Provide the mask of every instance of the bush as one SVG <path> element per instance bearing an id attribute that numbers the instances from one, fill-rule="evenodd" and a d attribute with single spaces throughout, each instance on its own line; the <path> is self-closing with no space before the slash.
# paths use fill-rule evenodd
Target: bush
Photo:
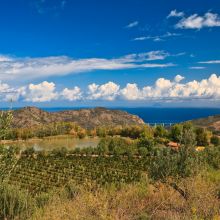
<path id="1" fill-rule="evenodd" d="M 173 141 L 178 142 L 180 141 L 182 130 L 183 128 L 181 124 L 176 124 L 172 126 L 170 132 L 170 137 Z"/>
<path id="2" fill-rule="evenodd" d="M 165 126 L 160 125 L 156 126 L 156 128 L 154 130 L 154 136 L 157 137 L 161 137 L 162 138 L 167 137 L 168 133 L 166 129 L 163 127 Z"/>
<path id="3" fill-rule="evenodd" d="M 211 138 L 211 143 L 215 146 L 219 146 L 220 144 L 220 139 L 217 135 L 213 135 Z"/>
<path id="4" fill-rule="evenodd" d="M 1 183 L 0 188 L 0 219 L 26 219 L 31 216 L 35 208 L 34 203 L 34 201 L 31 197 L 26 191 L 22 191 L 22 190 L 15 186 L 11 186 L 4 183 Z"/>
<path id="5" fill-rule="evenodd" d="M 209 145 L 210 140 L 209 133 L 206 129 L 202 128 L 197 128 L 196 131 L 196 137 L 197 145 L 201 146 L 205 146 Z"/>
<path id="6" fill-rule="evenodd" d="M 65 157 L 67 155 L 68 151 L 68 150 L 64 147 L 61 148 L 52 150 L 52 154 L 54 154 L 54 156 L 61 157 Z"/>
<path id="7" fill-rule="evenodd" d="M 208 165 L 209 166 L 215 169 L 220 169 L 220 147 L 207 147 L 204 153 L 205 155 L 205 159 Z"/>

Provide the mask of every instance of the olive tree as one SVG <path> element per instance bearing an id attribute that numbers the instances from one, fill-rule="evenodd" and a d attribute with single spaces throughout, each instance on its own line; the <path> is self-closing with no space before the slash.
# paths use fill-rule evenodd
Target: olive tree
<path id="1" fill-rule="evenodd" d="M 0 114 L 0 137 L 1 141 L 3 138 L 4 140 L 10 128 L 11 123 L 13 118 L 12 112 L 10 111 L 2 111 Z"/>
<path id="2" fill-rule="evenodd" d="M 195 150 L 196 142 L 196 136 L 194 128 L 191 123 L 184 123 L 186 124 L 179 125 L 174 128 L 175 133 L 180 145 L 178 152 L 168 148 L 160 151 L 158 155 L 152 157 L 148 166 L 148 172 L 151 178 L 155 180 L 159 180 L 171 186 L 176 190 L 187 200 L 187 192 L 183 191 L 178 185 L 178 183 L 181 178 L 185 178 L 194 175 L 198 172 L 201 167 L 198 155 Z"/>

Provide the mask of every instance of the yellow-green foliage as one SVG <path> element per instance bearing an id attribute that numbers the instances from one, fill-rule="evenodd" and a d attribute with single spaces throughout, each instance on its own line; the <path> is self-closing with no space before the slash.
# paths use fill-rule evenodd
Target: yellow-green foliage
<path id="1" fill-rule="evenodd" d="M 118 219 L 123 220 L 162 219 L 166 220 L 181 219 L 217 219 L 220 215 L 220 202 L 216 195 L 216 185 L 199 176 L 193 178 L 189 178 L 181 181 L 179 184 L 189 195 L 189 199 L 185 200 L 179 193 L 172 188 L 159 182 L 154 185 L 149 184 L 146 180 L 139 183 L 129 185 L 125 185 L 118 189 L 111 187 L 93 190 L 94 191 L 88 190 L 82 187 L 76 195 L 71 200 L 64 197 L 56 196 L 43 208 L 37 210 L 31 220 L 36 220 L 40 219 L 45 220 L 73 220 L 113 220 Z"/>
<path id="2" fill-rule="evenodd" d="M 11 111 L 6 111 L 8 112 L 1 111 L 0 116 L 0 140 L 3 139 L 5 139 L 8 133 L 9 128 L 12 120 L 13 119 L 13 115 L 12 115 Z"/>
<path id="3" fill-rule="evenodd" d="M 27 191 L 22 190 L 15 186 L 11 186 L 11 185 L 5 183 L 1 183 L 0 188 L 0 219 L 25 219 L 30 216 L 33 213 L 34 209 L 34 200 L 29 194 Z"/>

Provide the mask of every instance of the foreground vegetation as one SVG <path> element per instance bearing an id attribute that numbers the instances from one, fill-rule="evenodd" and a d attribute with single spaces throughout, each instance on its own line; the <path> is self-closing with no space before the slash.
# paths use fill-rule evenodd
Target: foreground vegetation
<path id="1" fill-rule="evenodd" d="M 102 139 L 97 148 L 76 149 L 69 151 L 64 148 L 48 151 L 36 151 L 32 148 L 22 151 L 18 148 L 0 148 L 0 219 L 103 219 L 193 219 L 220 219 L 220 146 L 218 137 L 203 129 L 195 128 L 189 123 L 180 125 L 175 125 L 169 131 L 159 126 L 155 128 L 143 127 L 138 129 L 124 128 L 120 136 L 110 135 Z M 8 134 L 9 117 L 5 117 L 0 130 L 3 138 Z M 173 149 L 165 146 L 170 140 L 178 142 L 178 148 Z M 198 145 L 206 147 L 201 151 L 196 150 Z"/>
<path id="2" fill-rule="evenodd" d="M 213 219 L 220 215 L 220 174 L 220 147 L 211 147 L 201 152 L 196 152 L 189 142 L 186 142 L 178 152 L 168 148 L 147 150 L 148 153 L 143 156 L 137 155 L 127 155 L 115 153 L 106 155 L 99 151 L 94 154 L 85 154 L 85 150 L 69 151 L 62 149 L 51 152 L 35 152 L 32 148 L 22 152 L 13 148 L 1 148 L 0 168 L 1 172 L 0 205 L 0 217 L 11 219 L 25 219 L 29 218 L 38 219 L 159 219 L 183 219 Z"/>

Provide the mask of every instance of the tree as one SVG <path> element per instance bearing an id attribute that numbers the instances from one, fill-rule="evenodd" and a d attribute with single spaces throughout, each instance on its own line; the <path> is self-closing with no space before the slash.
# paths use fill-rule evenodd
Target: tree
<path id="1" fill-rule="evenodd" d="M 143 157 L 147 156 L 149 152 L 148 151 L 146 147 L 139 147 L 138 150 L 139 155 L 141 155 Z"/>
<path id="2" fill-rule="evenodd" d="M 210 140 L 213 145 L 215 146 L 219 146 L 220 144 L 220 139 L 217 135 L 213 135 L 211 138 L 211 140 Z"/>
<path id="3" fill-rule="evenodd" d="M 142 147 L 147 149 L 148 152 L 152 152 L 154 146 L 154 142 L 153 138 L 152 138 L 147 135 L 145 134 L 147 133 L 143 133 L 142 132 L 141 137 L 138 141 L 137 146 L 138 148 L 142 148 Z"/>
<path id="4" fill-rule="evenodd" d="M 106 137 L 107 135 L 107 133 L 106 128 L 102 127 L 98 127 L 100 128 L 97 128 L 96 132 L 98 137 Z"/>
<path id="5" fill-rule="evenodd" d="M 9 130 L 13 117 L 12 113 L 11 111 L 7 111 L 7 112 L 2 111 L 0 115 L 0 139 L 5 139 Z"/>
<path id="6" fill-rule="evenodd" d="M 82 139 L 86 137 L 86 130 L 84 129 L 80 129 L 77 134 L 80 139 Z"/>
<path id="7" fill-rule="evenodd" d="M 180 139 L 180 144 L 182 144 L 185 148 L 194 149 L 195 149 L 196 142 L 196 138 L 195 129 L 191 122 L 187 122 L 182 125 L 182 129 L 181 131 L 179 141 Z"/>
<path id="8" fill-rule="evenodd" d="M 105 155 L 109 153 L 108 146 L 105 144 L 99 144 L 95 150 L 97 151 L 98 155 Z"/>
<path id="9" fill-rule="evenodd" d="M 170 132 L 170 138 L 174 141 L 179 142 L 180 140 L 183 127 L 181 124 L 176 124 L 172 126 Z"/>
<path id="10" fill-rule="evenodd" d="M 165 126 L 159 125 L 158 124 L 155 128 L 154 132 L 154 136 L 157 137 L 166 137 L 167 135 L 167 130 L 163 127 Z"/>
<path id="11" fill-rule="evenodd" d="M 192 124 L 190 123 L 185 123 L 184 125 L 183 123 L 183 128 L 181 133 L 180 144 L 181 144 L 178 157 L 178 175 L 182 177 L 186 177 L 191 175 L 195 173 L 199 167 L 199 165 L 197 162 L 197 157 L 195 149 L 196 143 L 196 136 L 194 128 Z"/>
<path id="12" fill-rule="evenodd" d="M 209 147 L 205 149 L 205 151 L 206 161 L 209 166 L 215 169 L 220 169 L 220 146 L 215 146 L 213 147 Z"/>
<path id="13" fill-rule="evenodd" d="M 197 128 L 196 131 L 196 137 L 197 145 L 201 146 L 205 146 L 209 145 L 210 140 L 208 131 L 206 129 L 202 128 Z"/>
<path id="14" fill-rule="evenodd" d="M 188 195 L 187 191 L 182 190 L 178 185 L 178 180 L 181 178 L 185 178 L 196 174 L 201 167 L 198 155 L 195 150 L 196 141 L 196 137 L 193 125 L 190 123 L 184 123 L 184 124 L 173 127 L 173 134 L 177 135 L 172 137 L 177 138 L 180 144 L 180 148 L 177 152 L 173 152 L 170 148 L 165 148 L 159 152 L 154 157 L 150 157 L 150 161 L 148 165 L 148 172 L 150 177 L 155 180 L 159 180 L 169 185 L 174 189 L 180 193 L 185 199 L 188 199 Z"/>

